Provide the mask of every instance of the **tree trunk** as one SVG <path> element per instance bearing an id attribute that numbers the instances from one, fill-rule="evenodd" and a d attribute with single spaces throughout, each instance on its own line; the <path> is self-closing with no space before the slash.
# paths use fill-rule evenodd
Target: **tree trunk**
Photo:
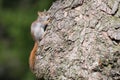
<path id="1" fill-rule="evenodd" d="M 120 14 L 119 16 L 120 12 L 119 6 L 114 12 L 116 13 L 111 14 L 109 13 L 113 11 L 111 9 L 117 0 L 56 0 L 48 11 L 54 18 L 53 19 L 49 25 L 46 30 L 46 34 L 39 44 L 39 48 L 36 54 L 35 70 L 34 71 L 35 75 L 38 79 L 51 80 L 120 80 Z"/>

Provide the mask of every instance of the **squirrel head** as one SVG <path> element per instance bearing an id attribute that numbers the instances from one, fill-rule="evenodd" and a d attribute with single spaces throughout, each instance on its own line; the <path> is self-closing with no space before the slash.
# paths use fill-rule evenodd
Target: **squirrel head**
<path id="1" fill-rule="evenodd" d="M 50 17 L 49 12 L 48 14 L 45 10 L 44 12 L 38 12 L 38 19 L 37 20 L 41 22 L 42 22 L 46 21 L 50 19 Z"/>

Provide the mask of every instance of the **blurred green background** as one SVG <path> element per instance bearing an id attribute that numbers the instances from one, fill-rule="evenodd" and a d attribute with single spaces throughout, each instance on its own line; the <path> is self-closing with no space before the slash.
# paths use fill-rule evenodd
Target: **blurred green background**
<path id="1" fill-rule="evenodd" d="M 28 62 L 29 56 L 34 44 L 34 42 L 31 37 L 30 31 L 30 27 L 32 22 L 37 19 L 37 13 L 38 11 L 42 11 L 45 9 L 47 10 L 51 6 L 53 1 L 56 1 L 54 0 L 0 0 L 0 80 L 35 80 L 35 78 L 33 74 L 31 72 L 29 68 Z"/>

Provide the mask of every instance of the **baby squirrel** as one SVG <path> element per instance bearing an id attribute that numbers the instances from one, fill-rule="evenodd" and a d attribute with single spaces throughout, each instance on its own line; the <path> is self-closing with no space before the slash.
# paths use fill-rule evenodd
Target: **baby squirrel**
<path id="1" fill-rule="evenodd" d="M 29 60 L 29 64 L 31 71 L 33 71 L 35 62 L 35 54 L 38 48 L 38 44 L 41 39 L 43 38 L 45 31 L 45 29 L 49 22 L 50 18 L 50 17 L 47 12 L 38 12 L 38 19 L 32 23 L 31 28 L 31 33 L 33 40 L 34 38 L 35 43 L 33 48 L 30 54 Z"/>

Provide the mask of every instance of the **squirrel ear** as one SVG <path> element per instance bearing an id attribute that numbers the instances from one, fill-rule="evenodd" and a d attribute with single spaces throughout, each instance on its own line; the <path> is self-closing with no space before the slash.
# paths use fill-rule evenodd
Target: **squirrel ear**
<path id="1" fill-rule="evenodd" d="M 46 10 L 45 8 L 43 12 L 46 12 Z"/>
<path id="2" fill-rule="evenodd" d="M 38 16 L 41 16 L 41 12 L 38 11 L 37 15 L 38 13 Z"/>

